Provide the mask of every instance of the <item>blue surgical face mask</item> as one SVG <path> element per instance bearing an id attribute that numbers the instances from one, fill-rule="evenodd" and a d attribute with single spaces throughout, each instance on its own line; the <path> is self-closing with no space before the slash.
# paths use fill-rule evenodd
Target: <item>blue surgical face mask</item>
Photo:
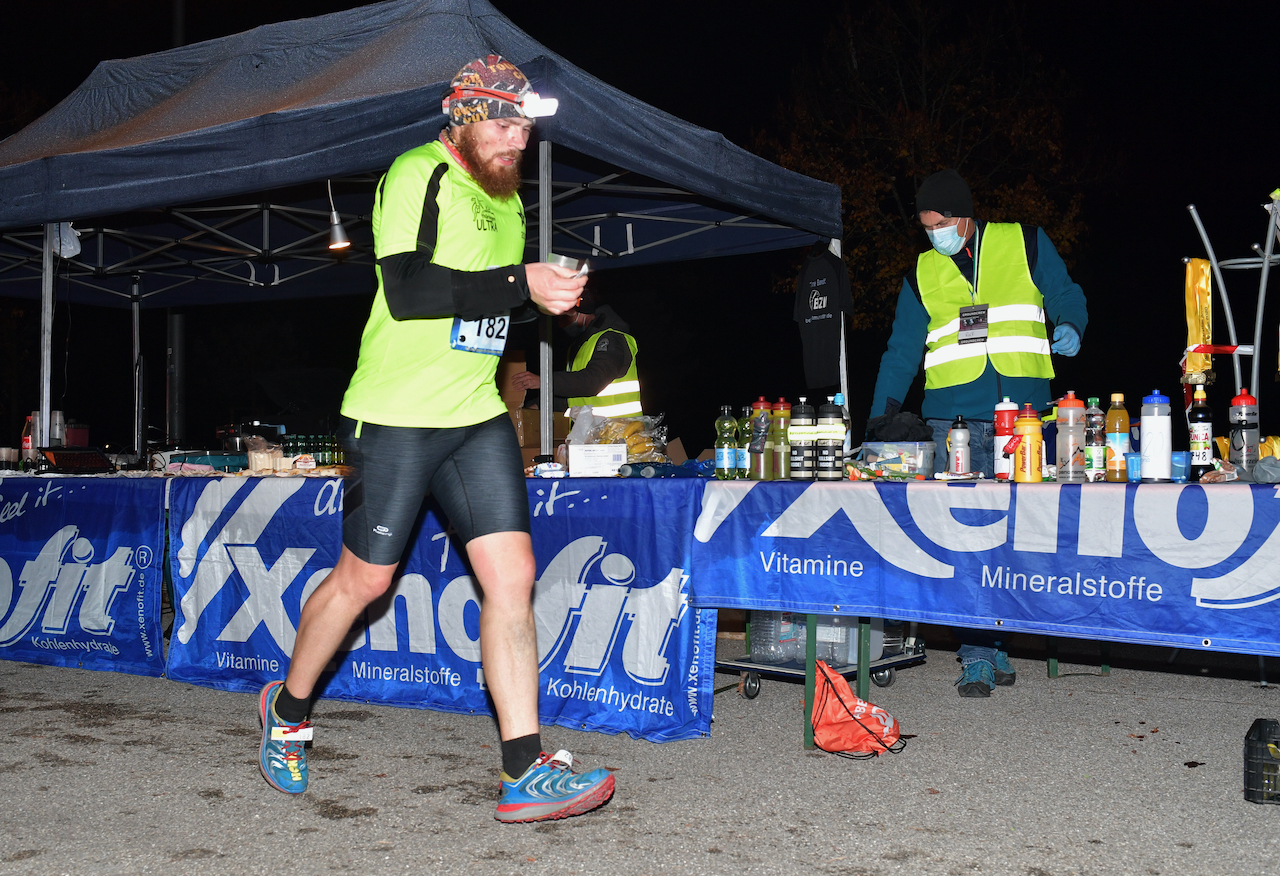
<path id="1" fill-rule="evenodd" d="M 926 232 L 934 249 L 943 255 L 950 256 L 954 255 L 961 250 L 966 240 L 958 234 L 958 225 L 948 226 Z"/>

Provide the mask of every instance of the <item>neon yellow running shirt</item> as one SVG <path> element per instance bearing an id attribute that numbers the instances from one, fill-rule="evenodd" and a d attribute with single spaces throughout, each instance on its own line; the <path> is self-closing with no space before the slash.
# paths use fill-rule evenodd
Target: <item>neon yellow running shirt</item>
<path id="1" fill-rule="evenodd" d="M 357 367 L 343 399 L 341 414 L 358 421 L 402 427 L 458 427 L 481 423 L 506 412 L 494 379 L 499 356 L 451 347 L 455 317 L 395 320 L 386 305 L 381 268 L 376 268 L 378 287 L 362 337 Z M 520 197 L 497 200 L 487 195 L 441 142 L 434 141 L 400 155 L 379 185 L 372 216 L 376 258 L 416 251 L 428 184 L 442 162 L 448 166 L 440 181 L 436 202 L 439 209 L 433 263 L 457 270 L 480 271 L 522 263 L 526 229 Z"/>

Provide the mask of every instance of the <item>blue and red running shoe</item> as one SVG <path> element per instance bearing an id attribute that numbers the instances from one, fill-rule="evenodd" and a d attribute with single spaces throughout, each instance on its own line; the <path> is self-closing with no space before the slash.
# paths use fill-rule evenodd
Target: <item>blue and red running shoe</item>
<path id="1" fill-rule="evenodd" d="M 571 772 L 573 758 L 569 752 L 561 750 L 552 756 L 543 753 L 525 772 L 519 779 L 513 779 L 504 772 L 501 776 L 501 794 L 495 818 L 502 822 L 527 822 L 565 818 L 585 813 L 605 803 L 614 793 L 614 777 L 609 771 L 599 768 L 580 775 Z"/>
<path id="2" fill-rule="evenodd" d="M 305 743 L 313 737 L 309 720 L 295 725 L 286 724 L 275 714 L 273 706 L 279 691 L 283 687 L 284 681 L 274 681 L 263 687 L 259 697 L 259 709 L 263 732 L 260 750 L 260 769 L 266 779 L 274 788 L 285 793 L 298 794 L 306 790 L 308 779 L 305 749 Z"/>

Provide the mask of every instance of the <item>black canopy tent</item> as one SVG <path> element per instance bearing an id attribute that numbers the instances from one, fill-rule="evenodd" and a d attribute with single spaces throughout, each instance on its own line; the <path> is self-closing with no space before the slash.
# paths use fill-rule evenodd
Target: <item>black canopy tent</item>
<path id="1" fill-rule="evenodd" d="M 82 253 L 59 266 L 83 302 L 125 305 L 139 307 L 356 292 L 372 288 L 367 224 L 352 255 L 336 258 L 324 247 L 329 207 L 321 180 L 335 179 L 338 211 L 356 226 L 367 219 L 373 180 L 398 154 L 434 137 L 443 123 L 439 99 L 453 73 L 470 58 L 497 51 L 521 67 L 542 94 L 560 100 L 558 115 L 539 121 L 537 148 L 526 154 L 526 171 L 537 171 L 536 199 L 528 202 L 530 259 L 548 254 L 590 255 L 597 268 L 796 247 L 841 236 L 839 189 L 768 163 L 709 132 L 650 107 L 580 70 L 528 37 L 484 0 L 391 0 L 335 14 L 261 27 L 244 33 L 142 57 L 102 63 L 78 89 L 39 120 L 0 144 L 0 230 L 0 290 L 44 298 L 40 405 L 47 432 L 54 239 L 58 222 L 74 220 L 84 233 Z M 749 111 L 752 95 L 728 95 Z"/>

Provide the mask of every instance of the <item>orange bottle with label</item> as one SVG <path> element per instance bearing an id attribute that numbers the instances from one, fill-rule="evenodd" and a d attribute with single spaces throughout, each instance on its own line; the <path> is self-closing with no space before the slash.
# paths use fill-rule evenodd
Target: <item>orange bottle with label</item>
<path id="1" fill-rule="evenodd" d="M 1043 476 L 1044 450 L 1040 416 L 1031 404 L 1027 403 L 1015 421 L 1014 428 L 1014 440 L 1016 444 L 1013 456 L 1013 481 L 1020 483 L 1041 483 Z"/>
<path id="2" fill-rule="evenodd" d="M 1105 479 L 1109 482 L 1127 482 L 1127 467 L 1124 454 L 1130 451 L 1130 419 L 1124 404 L 1124 395 L 1120 393 L 1112 393 L 1111 398 L 1112 403 L 1106 414 L 1105 428 L 1106 432 L 1107 458 Z"/>

